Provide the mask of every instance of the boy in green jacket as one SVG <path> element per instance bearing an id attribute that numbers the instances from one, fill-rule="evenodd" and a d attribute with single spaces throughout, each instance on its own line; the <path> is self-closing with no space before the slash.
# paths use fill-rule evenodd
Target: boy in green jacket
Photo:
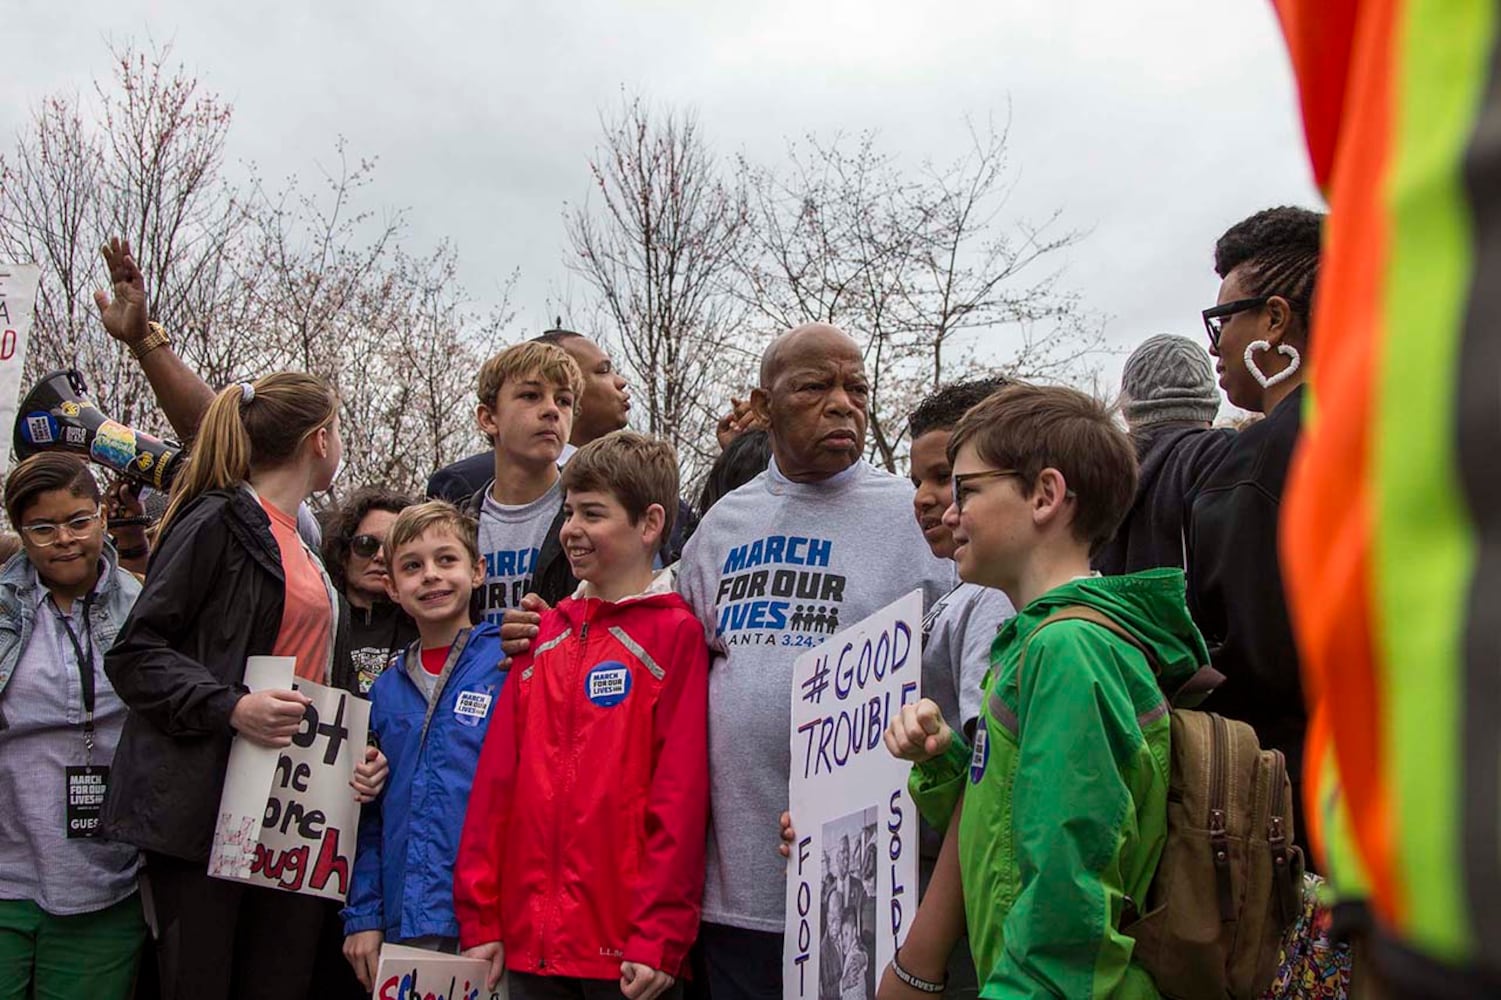
<path id="1" fill-rule="evenodd" d="M 1119 930 L 1124 913 L 1145 897 L 1165 841 L 1169 761 L 1169 718 L 1159 683 L 1173 687 L 1207 660 L 1207 650 L 1185 607 L 1185 579 L 1180 570 L 1157 570 L 1109 578 L 1090 575 L 1090 552 L 1109 539 L 1132 502 L 1137 476 L 1133 447 L 1102 404 L 1072 389 L 1017 384 L 1001 390 L 969 411 L 956 428 L 949 446 L 955 501 L 944 516 L 959 546 L 954 556 L 963 580 L 1003 590 L 1021 611 L 1000 630 L 992 649 L 981 714 L 971 739 L 952 732 L 929 700 L 907 707 L 887 732 L 888 748 L 915 763 L 911 789 L 926 820 L 944 830 L 960 799 L 958 859 L 970 940 L 985 997 L 1156 998 L 1150 975 L 1132 960 L 1133 941 Z M 937 985 L 943 967 L 927 968 L 929 951 L 908 937 L 892 970 L 914 990 Z M 1161 678 L 1137 648 L 1101 624 L 1075 619 L 1041 625 L 1059 611 L 1082 606 L 1104 614 L 1152 650 Z"/>

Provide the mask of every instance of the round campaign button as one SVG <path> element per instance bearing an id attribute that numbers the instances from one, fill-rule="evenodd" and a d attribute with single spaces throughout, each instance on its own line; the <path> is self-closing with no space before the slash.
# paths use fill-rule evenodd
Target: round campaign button
<path id="1" fill-rule="evenodd" d="M 625 699 L 631 689 L 631 676 L 629 668 L 623 663 L 616 661 L 605 661 L 591 669 L 585 677 L 586 696 L 595 705 L 604 708 L 614 707 Z"/>

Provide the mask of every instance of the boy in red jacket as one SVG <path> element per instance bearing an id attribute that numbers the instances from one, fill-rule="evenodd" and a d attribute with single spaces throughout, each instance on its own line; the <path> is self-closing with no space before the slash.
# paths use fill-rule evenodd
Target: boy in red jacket
<path id="1" fill-rule="evenodd" d="M 671 530 L 679 488 L 676 456 L 670 444 L 622 430 L 581 447 L 563 470 L 565 520 L 559 536 L 580 588 L 543 616 L 529 652 L 516 658 L 481 753 L 458 855 L 454 889 L 461 948 L 491 962 L 491 986 L 509 969 L 512 1000 L 582 1000 L 622 994 L 633 1000 L 653 1000 L 676 986 L 697 933 L 704 876 L 708 803 L 707 720 L 708 652 L 699 620 L 672 587 L 670 571 L 653 572 L 654 555 Z"/>

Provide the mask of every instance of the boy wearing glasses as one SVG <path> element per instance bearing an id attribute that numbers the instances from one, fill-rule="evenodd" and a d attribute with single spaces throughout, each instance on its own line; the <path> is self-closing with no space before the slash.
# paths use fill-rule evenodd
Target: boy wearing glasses
<path id="1" fill-rule="evenodd" d="M 949 442 L 955 501 L 944 516 L 957 544 L 955 557 L 962 579 L 1005 591 L 1020 612 L 1002 627 L 993 645 L 979 721 L 972 741 L 954 733 L 930 700 L 906 707 L 886 735 L 889 748 L 916 763 L 911 787 L 927 821 L 943 829 L 962 790 L 957 854 L 970 940 L 984 996 L 1158 997 L 1152 978 L 1132 958 L 1133 941 L 1120 932 L 1127 899 L 1144 900 L 1166 837 L 1170 721 L 1159 685 L 1177 686 L 1207 660 L 1207 651 L 1185 608 L 1183 571 L 1169 568 L 1109 578 L 1090 574 L 1090 554 L 1110 537 L 1131 503 L 1138 472 L 1131 443 L 1102 404 L 1072 389 L 1016 384 L 993 395 L 964 415 Z M 941 982 L 943 969 L 920 966 L 917 955 L 899 949 L 893 971 L 918 990 Z"/>

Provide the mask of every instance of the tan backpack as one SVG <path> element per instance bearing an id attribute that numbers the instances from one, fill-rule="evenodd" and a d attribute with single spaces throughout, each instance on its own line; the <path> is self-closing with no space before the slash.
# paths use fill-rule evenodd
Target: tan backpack
<path id="1" fill-rule="evenodd" d="M 1169 706 L 1171 759 L 1166 842 L 1145 902 L 1128 900 L 1120 931 L 1136 940 L 1134 956 L 1153 977 L 1159 992 L 1174 1000 L 1255 1000 L 1268 988 L 1276 972 L 1283 935 L 1300 912 L 1304 862 L 1301 850 L 1293 845 L 1293 800 L 1284 757 L 1280 750 L 1262 750 L 1250 725 L 1186 707 L 1197 704 L 1225 678 L 1206 665 L 1175 690 L 1163 692 Z M 1040 629 L 1059 621 L 1081 620 L 1106 628 L 1139 650 L 1160 679 L 1160 665 L 1144 643 L 1108 615 L 1090 607 L 1071 606 L 1051 614 L 1029 634 L 1021 652 Z"/>

